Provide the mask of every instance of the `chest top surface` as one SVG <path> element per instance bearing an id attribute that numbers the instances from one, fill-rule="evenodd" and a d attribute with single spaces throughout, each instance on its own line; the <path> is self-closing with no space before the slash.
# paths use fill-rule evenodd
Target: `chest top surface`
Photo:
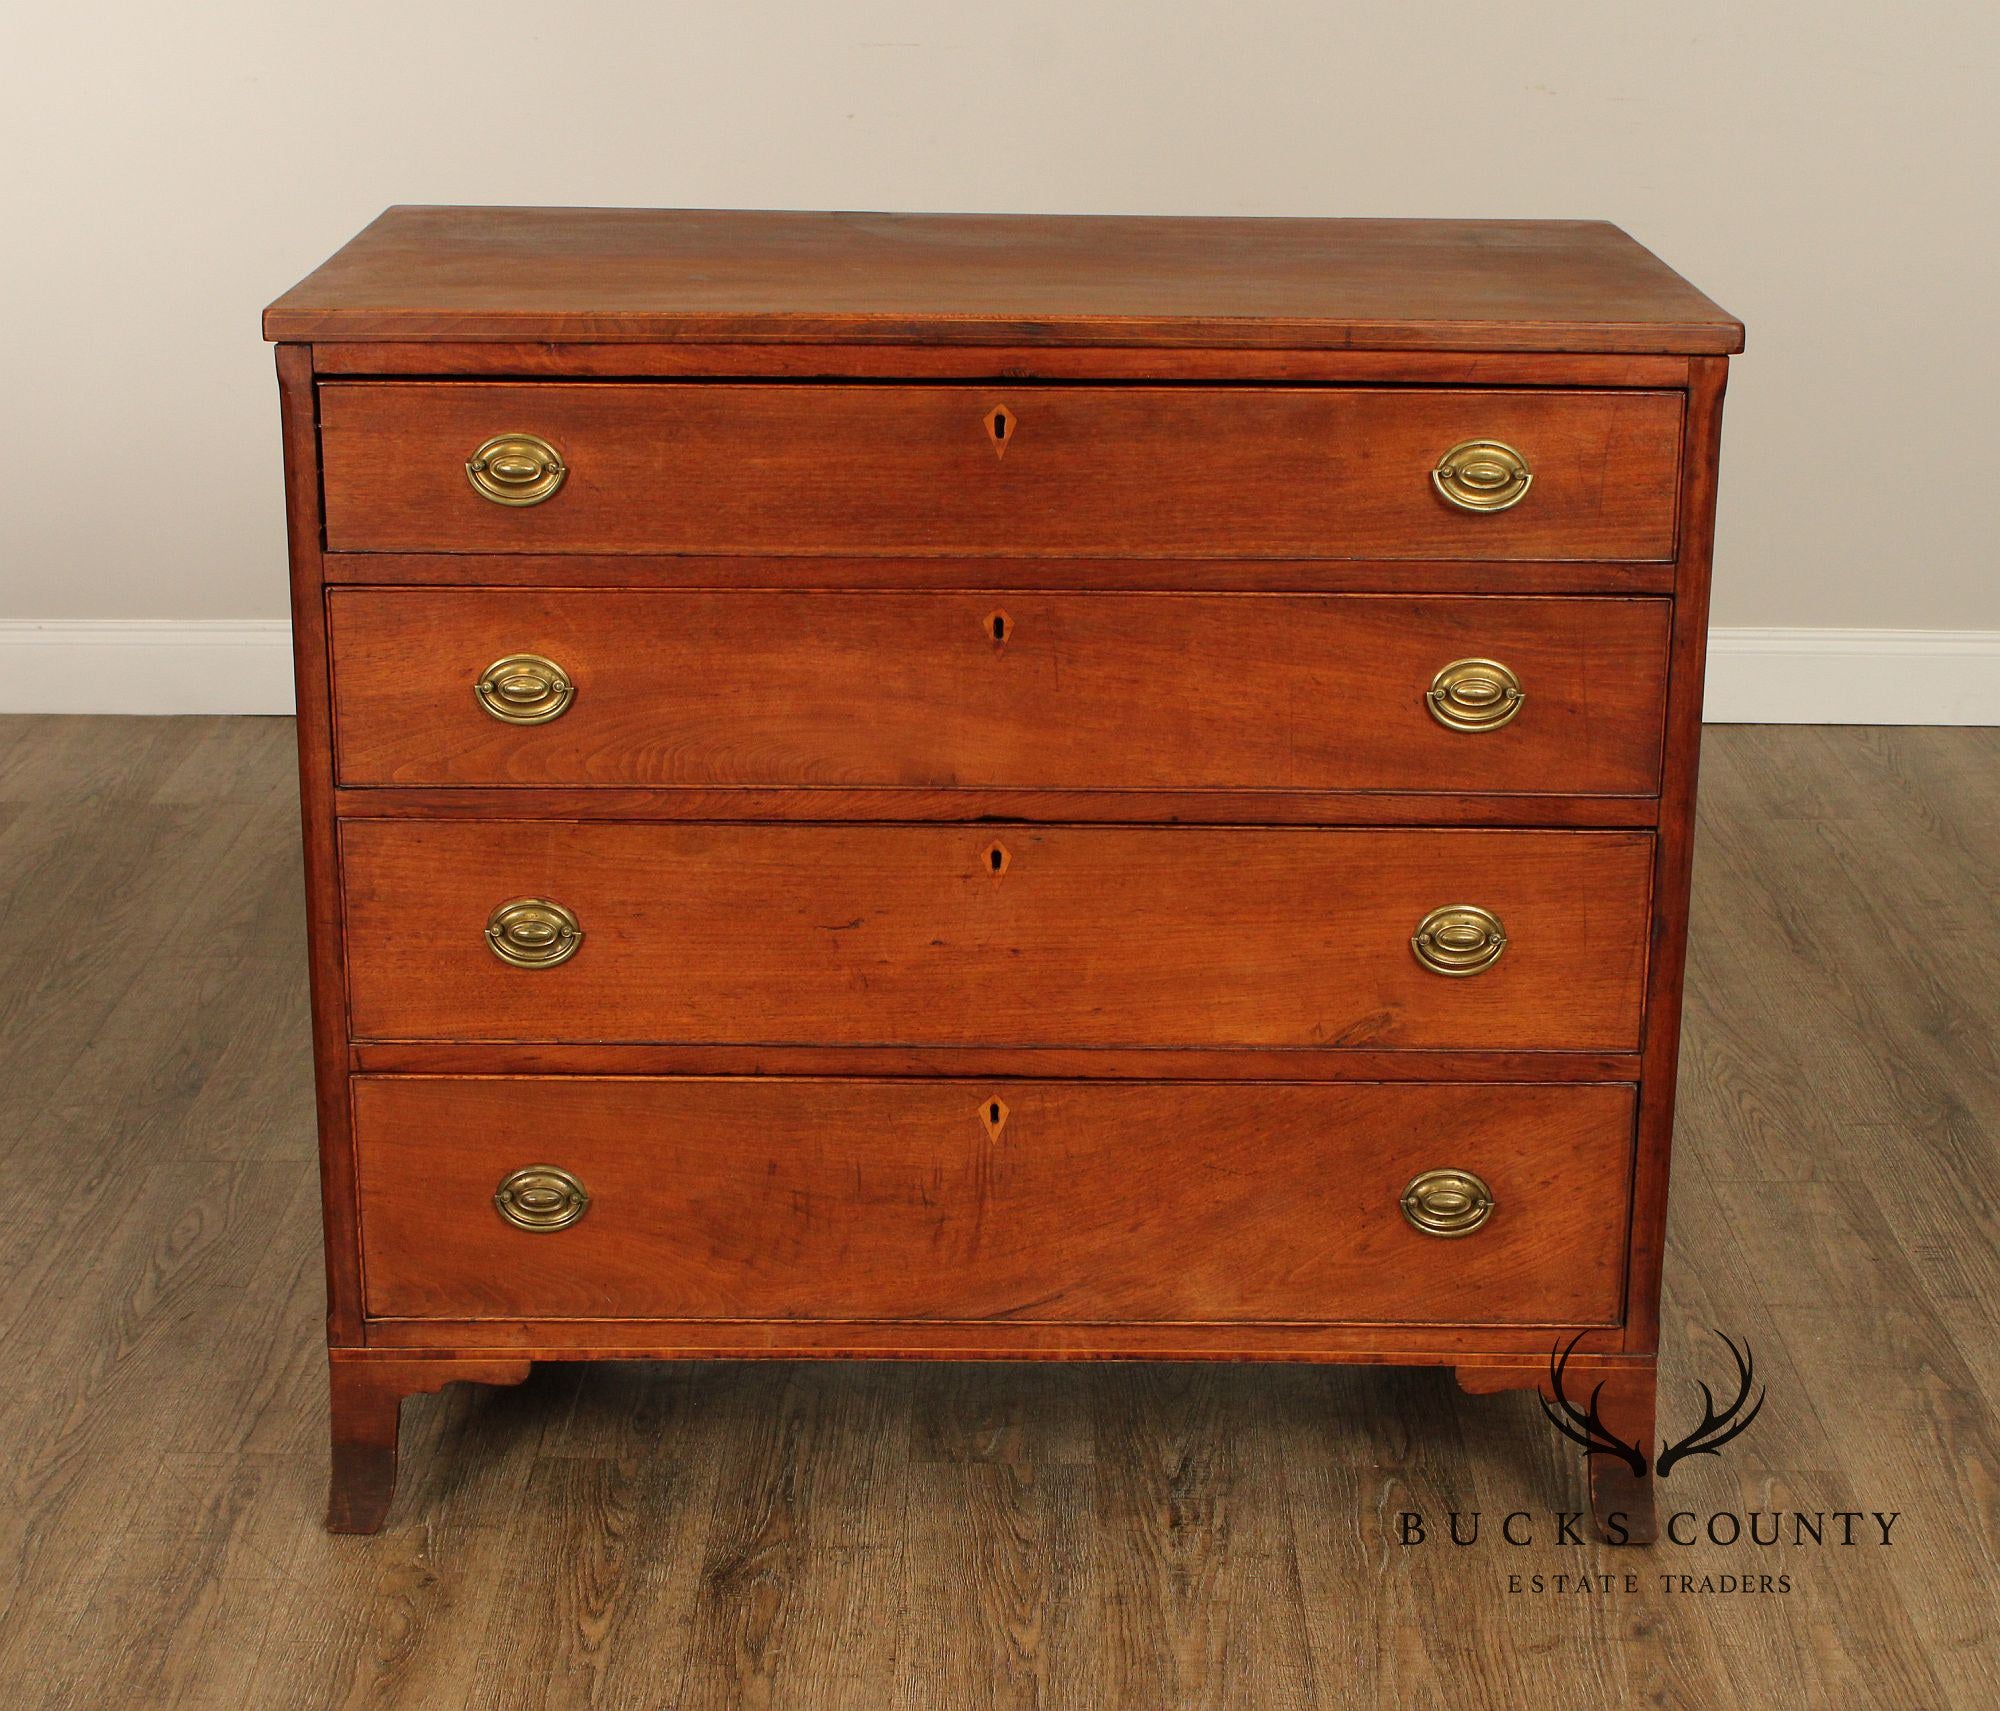
<path id="1" fill-rule="evenodd" d="M 264 334 L 275 341 L 698 341 L 1199 346 L 1225 348 L 1724 354 L 1742 349 L 1742 325 L 1617 227 L 1604 222 L 1051 216 L 394 206 L 265 311 Z"/>

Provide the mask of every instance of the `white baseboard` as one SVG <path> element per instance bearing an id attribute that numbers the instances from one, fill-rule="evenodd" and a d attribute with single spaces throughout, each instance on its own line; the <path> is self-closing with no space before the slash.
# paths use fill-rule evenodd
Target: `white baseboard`
<path id="1" fill-rule="evenodd" d="M 1882 630 L 1741 627 L 1711 629 L 1704 714 L 1708 723 L 1814 723 L 1880 725 L 2000 725 L 2000 631 Z"/>
<path id="2" fill-rule="evenodd" d="M 294 708 L 289 621 L 271 620 L 0 620 L 0 712 L 88 714 L 290 714 Z"/>
<path id="3" fill-rule="evenodd" d="M 1711 634 L 1705 717 L 1709 722 L 2000 725 L 2000 631 L 1921 631 L 1722 627 Z M 285 714 L 293 711 L 289 626 L 284 620 L 0 620 L 0 712 L 143 714 Z"/>

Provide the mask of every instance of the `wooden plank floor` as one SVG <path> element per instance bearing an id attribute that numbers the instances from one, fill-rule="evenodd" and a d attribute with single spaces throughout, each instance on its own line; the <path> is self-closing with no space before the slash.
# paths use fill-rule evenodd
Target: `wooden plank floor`
<path id="1" fill-rule="evenodd" d="M 1668 1287 L 1665 1416 L 1691 1422 L 1696 1377 L 1718 1375 L 1708 1326 L 1750 1337 L 1770 1392 L 1763 1418 L 1721 1457 L 1690 1461 L 1663 1488 L 1673 1509 L 1900 1511 L 1890 1547 L 1696 1546 L 1622 1552 L 1546 1541 L 1548 1508 L 1576 1504 L 1580 1473 L 1522 1394 L 1470 1399 L 1438 1373 L 1219 1367 L 608 1366 L 543 1368 L 519 1391 L 450 1391 L 406 1406 L 404 1487 L 382 1537 L 338 1540 L 320 1532 L 325 1388 L 290 725 L 278 720 L 0 719 L 0 1467 L 0 1708 L 393 1707 L 866 1708 L 1075 1707 L 1098 1711 L 1359 1706 L 1988 1707 L 2000 1701 L 2000 1334 L 2000 732 L 1791 728 L 1710 732 Z M 1637 1573 L 1637 1592 L 1509 1592 L 1509 1574 Z M 1789 1574 L 1789 1593 L 1701 1593 L 1700 1576 Z M 1510 1549 L 1493 1532 L 1509 1509 L 1536 1512 L 1537 1543 Z M 1483 1512 L 1478 1546 L 1441 1543 L 1446 1510 Z M 1426 1545 L 1396 1543 L 1400 1511 L 1426 1513 Z"/>

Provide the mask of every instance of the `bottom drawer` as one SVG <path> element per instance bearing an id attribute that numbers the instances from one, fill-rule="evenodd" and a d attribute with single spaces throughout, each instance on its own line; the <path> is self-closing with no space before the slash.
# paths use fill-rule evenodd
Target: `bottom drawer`
<path id="1" fill-rule="evenodd" d="M 354 1086 L 366 1306 L 372 1317 L 1328 1323 L 1611 1325 L 1620 1318 L 1635 1094 L 1623 1085 L 983 1082 L 738 1079 L 358 1077 Z M 1447 1238 L 1418 1231 L 1401 1204 L 1415 1177 L 1433 1170 L 1472 1174 L 1489 1189 L 1493 1210 L 1475 1227 Z M 580 1215 L 558 1228 L 521 1228 L 495 1199 L 505 1179 L 530 1167 L 556 1167 L 588 1196 Z M 517 1218 L 555 1222 L 576 1211 L 560 1176 L 523 1180 L 511 1209 Z M 1465 1213 L 1453 1182 L 1437 1182 L 1416 1211 L 1448 1225 Z"/>

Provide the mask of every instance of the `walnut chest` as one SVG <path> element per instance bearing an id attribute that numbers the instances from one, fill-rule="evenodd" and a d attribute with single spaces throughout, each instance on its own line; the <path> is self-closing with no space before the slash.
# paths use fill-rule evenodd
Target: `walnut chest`
<path id="1" fill-rule="evenodd" d="M 377 1528 L 392 1496 L 400 1399 L 455 1381 L 516 1381 L 534 1361 L 633 1357 L 1210 1358 L 1447 1364 L 1474 1391 L 1536 1385 L 1559 1347 L 1623 1437 L 1650 1436 L 1721 395 L 1741 327 L 1615 227 L 1594 223 L 976 217 L 397 207 L 267 310 L 283 405 L 327 1265 L 336 1530 Z M 1648 1491 L 1623 1469 L 1597 1476 L 1597 1510 L 1644 1537 Z"/>

